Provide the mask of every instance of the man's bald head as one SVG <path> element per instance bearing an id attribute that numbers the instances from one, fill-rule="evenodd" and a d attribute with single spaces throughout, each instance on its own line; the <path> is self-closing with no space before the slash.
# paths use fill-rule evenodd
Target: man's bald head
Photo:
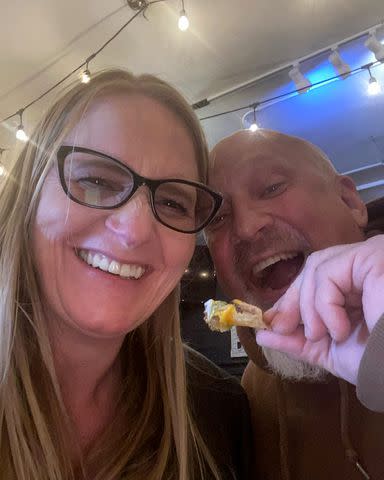
<path id="1" fill-rule="evenodd" d="M 298 163 L 304 159 L 306 163 L 311 163 L 320 172 L 326 177 L 332 180 L 337 173 L 330 160 L 323 151 L 313 144 L 303 139 L 272 130 L 264 129 L 260 129 L 255 132 L 247 130 L 240 130 L 226 137 L 215 146 L 210 153 L 209 172 L 213 173 L 217 168 L 221 168 L 221 162 L 226 157 L 235 158 L 248 153 L 256 157 L 258 152 L 262 155 L 265 151 L 287 152 L 292 151 L 296 154 L 291 157 L 291 161 L 295 161 L 295 156 Z"/>

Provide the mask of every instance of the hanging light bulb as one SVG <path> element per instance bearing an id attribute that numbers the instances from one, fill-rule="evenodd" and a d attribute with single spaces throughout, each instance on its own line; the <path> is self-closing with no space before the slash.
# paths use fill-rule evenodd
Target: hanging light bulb
<path id="1" fill-rule="evenodd" d="M 256 110 L 259 104 L 260 103 L 256 103 L 252 106 L 252 110 L 246 112 L 242 119 L 243 128 L 255 133 L 259 128 L 256 117 Z"/>
<path id="2" fill-rule="evenodd" d="M 254 105 L 253 110 L 253 121 L 249 128 L 250 131 L 252 132 L 256 132 L 258 129 L 259 128 L 257 123 L 256 120 L 256 105 Z"/>
<path id="3" fill-rule="evenodd" d="M 23 113 L 23 109 L 20 109 L 18 113 L 20 118 L 20 122 L 16 132 L 16 138 L 21 141 L 26 142 L 30 139 L 29 138 L 25 132 L 24 129 L 22 117 Z"/>
<path id="4" fill-rule="evenodd" d="M 91 75 L 88 67 L 88 63 L 87 61 L 85 70 L 82 72 L 81 77 L 81 82 L 85 84 L 89 83 L 91 79 Z"/>
<path id="5" fill-rule="evenodd" d="M 4 165 L 1 162 L 0 164 L 0 177 L 4 176 L 6 172 Z M 0 147 L 0 158 L 2 157 L 3 153 L 6 149 Z"/>
<path id="6" fill-rule="evenodd" d="M 377 80 L 372 74 L 369 65 L 367 68 L 370 76 L 369 80 L 368 87 L 367 91 L 369 95 L 376 95 L 380 93 L 381 93 L 381 87 Z"/>
<path id="7" fill-rule="evenodd" d="M 184 0 L 182 0 L 182 8 L 178 22 L 178 28 L 182 31 L 186 31 L 189 27 L 189 21 L 185 11 L 184 4 Z"/>

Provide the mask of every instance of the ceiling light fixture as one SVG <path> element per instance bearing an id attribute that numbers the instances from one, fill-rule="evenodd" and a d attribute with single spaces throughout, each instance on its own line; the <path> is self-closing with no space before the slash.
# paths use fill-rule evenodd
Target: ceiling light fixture
<path id="1" fill-rule="evenodd" d="M 351 68 L 348 64 L 343 61 L 337 48 L 338 47 L 333 47 L 332 49 L 332 53 L 330 54 L 328 58 L 329 62 L 333 65 L 334 68 L 341 77 L 346 78 L 351 72 Z"/>
<path id="2" fill-rule="evenodd" d="M 16 113 L 18 113 L 20 120 L 20 122 L 16 132 L 16 138 L 21 141 L 25 142 L 28 141 L 29 137 L 27 135 L 24 130 L 22 115 L 23 115 L 23 109 L 21 109 Z"/>
<path id="3" fill-rule="evenodd" d="M 291 70 L 288 73 L 289 76 L 294 83 L 296 87 L 296 90 L 300 93 L 304 93 L 308 91 L 312 85 L 312 84 L 301 72 L 299 68 L 299 64 L 298 63 L 294 63 Z"/>
<path id="4" fill-rule="evenodd" d="M 377 38 L 374 31 L 372 31 L 367 39 L 364 44 L 369 50 L 373 52 L 377 61 L 383 62 L 384 60 L 384 46 Z"/>
<path id="5" fill-rule="evenodd" d="M 186 13 L 184 5 L 184 0 L 180 0 L 182 1 L 182 8 L 180 14 L 180 16 L 178 22 L 178 28 L 182 31 L 186 31 L 189 27 L 189 20 L 187 16 L 186 17 Z"/>

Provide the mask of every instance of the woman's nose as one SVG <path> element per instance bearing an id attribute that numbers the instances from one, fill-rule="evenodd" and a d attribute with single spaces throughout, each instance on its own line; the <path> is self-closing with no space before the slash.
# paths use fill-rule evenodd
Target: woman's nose
<path id="1" fill-rule="evenodd" d="M 145 188 L 140 188 L 128 202 L 115 210 L 111 210 L 106 220 L 106 227 L 115 234 L 120 237 L 123 242 L 128 246 L 147 242 L 153 234 L 156 221 L 151 209 L 149 195 Z"/>

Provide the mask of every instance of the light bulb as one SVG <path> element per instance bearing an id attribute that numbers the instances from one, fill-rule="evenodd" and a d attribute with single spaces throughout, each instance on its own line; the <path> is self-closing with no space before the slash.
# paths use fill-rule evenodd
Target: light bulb
<path id="1" fill-rule="evenodd" d="M 26 134 L 24 130 L 24 128 L 22 124 L 20 124 L 16 132 L 16 138 L 21 141 L 25 142 L 28 141 L 29 137 Z"/>
<path id="2" fill-rule="evenodd" d="M 368 89 L 368 94 L 371 95 L 376 95 L 380 93 L 381 93 L 381 87 L 379 83 L 377 81 L 375 77 L 371 77 L 369 80 Z"/>
<path id="3" fill-rule="evenodd" d="M 85 84 L 89 83 L 91 78 L 90 73 L 91 72 L 87 69 L 83 71 L 81 75 L 81 82 Z"/>
<path id="4" fill-rule="evenodd" d="M 4 166 L 0 164 L 0 177 L 4 175 L 5 175 L 5 168 Z"/>
<path id="5" fill-rule="evenodd" d="M 178 21 L 178 27 L 181 31 L 185 31 L 188 29 L 189 25 L 189 21 L 185 13 L 185 10 L 182 10 Z"/>
<path id="6" fill-rule="evenodd" d="M 256 124 L 255 122 L 251 124 L 249 128 L 250 131 L 253 132 L 257 131 L 259 127 L 258 128 L 257 122 Z"/>

